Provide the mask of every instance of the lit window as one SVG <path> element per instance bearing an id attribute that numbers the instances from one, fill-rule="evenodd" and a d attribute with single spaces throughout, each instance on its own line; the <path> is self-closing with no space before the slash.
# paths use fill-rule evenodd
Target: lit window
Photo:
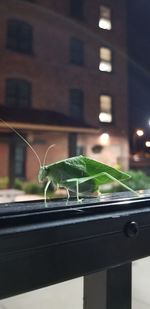
<path id="1" fill-rule="evenodd" d="M 109 7 L 104 6 L 100 6 L 100 14 L 99 23 L 99 27 L 106 30 L 110 30 L 112 29 L 111 18 L 111 11 Z"/>
<path id="2" fill-rule="evenodd" d="M 101 95 L 100 98 L 100 111 L 99 118 L 100 122 L 111 123 L 112 121 L 112 97 L 107 95 Z"/>
<path id="3" fill-rule="evenodd" d="M 100 60 L 99 69 L 100 71 L 111 72 L 112 70 L 112 53 L 111 49 L 105 47 L 101 47 L 100 50 Z"/>

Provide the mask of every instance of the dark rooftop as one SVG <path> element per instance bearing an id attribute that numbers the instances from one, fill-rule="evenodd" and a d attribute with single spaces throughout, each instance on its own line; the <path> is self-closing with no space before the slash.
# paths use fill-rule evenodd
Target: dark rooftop
<path id="1" fill-rule="evenodd" d="M 8 122 L 13 122 L 29 124 L 46 125 L 52 126 L 69 127 L 84 128 L 99 129 L 98 126 L 92 126 L 88 124 L 82 120 L 68 116 L 67 116 L 62 113 L 57 112 L 53 111 L 36 109 L 27 109 L 2 106 L 0 106 L 0 118 L 5 121 Z"/>

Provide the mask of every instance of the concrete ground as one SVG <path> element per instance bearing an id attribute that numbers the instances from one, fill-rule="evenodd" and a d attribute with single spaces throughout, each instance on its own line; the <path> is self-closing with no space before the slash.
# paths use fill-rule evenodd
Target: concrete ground
<path id="1" fill-rule="evenodd" d="M 31 292 L 3 300 L 0 301 L 0 309 L 24 309 L 33 307 L 37 309 L 83 309 L 83 278 L 77 278 L 77 279 L 69 281 L 49 287 Z M 132 309 L 149 309 L 150 307 L 150 258 L 146 258 L 133 263 L 133 290 L 132 294 L 133 296 Z"/>

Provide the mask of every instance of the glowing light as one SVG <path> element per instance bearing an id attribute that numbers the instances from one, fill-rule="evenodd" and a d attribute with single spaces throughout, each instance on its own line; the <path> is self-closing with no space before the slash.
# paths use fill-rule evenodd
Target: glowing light
<path id="1" fill-rule="evenodd" d="M 112 70 L 112 66 L 110 62 L 101 61 L 99 65 L 99 70 L 102 71 L 107 72 L 111 72 Z"/>
<path id="2" fill-rule="evenodd" d="M 111 30 L 112 29 L 111 22 L 110 20 L 103 18 L 102 17 L 99 21 L 99 27 L 106 30 Z"/>
<path id="3" fill-rule="evenodd" d="M 108 133 L 105 133 L 101 134 L 100 138 L 100 142 L 102 146 L 105 146 L 109 144 L 109 141 L 110 137 Z"/>
<path id="4" fill-rule="evenodd" d="M 105 122 L 109 123 L 112 122 L 112 115 L 109 113 L 101 112 L 99 115 L 99 119 L 101 122 Z"/>
<path id="5" fill-rule="evenodd" d="M 150 141 L 146 141 L 145 144 L 146 147 L 150 147 Z"/>
<path id="6" fill-rule="evenodd" d="M 137 162 L 141 160 L 140 159 L 138 155 L 136 154 L 133 156 L 133 160 Z"/>
<path id="7" fill-rule="evenodd" d="M 136 131 L 136 134 L 140 137 L 144 135 L 144 131 L 140 129 Z"/>

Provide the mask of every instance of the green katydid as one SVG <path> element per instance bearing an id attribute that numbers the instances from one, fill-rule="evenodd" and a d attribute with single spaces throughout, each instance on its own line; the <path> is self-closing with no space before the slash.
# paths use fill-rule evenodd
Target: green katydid
<path id="1" fill-rule="evenodd" d="M 79 155 L 81 156 L 72 157 L 49 165 L 45 165 L 41 166 L 38 177 L 39 181 L 43 181 L 46 179 L 48 180 L 45 189 L 44 195 L 45 201 L 46 206 L 46 195 L 48 187 L 51 183 L 58 188 L 60 186 L 66 188 L 69 200 L 69 191 L 76 192 L 77 201 L 81 201 L 80 199 L 80 195 L 97 192 L 100 195 L 99 187 L 104 184 L 109 183 L 114 181 L 118 183 L 135 194 L 138 194 L 122 182 L 123 181 L 128 179 L 131 177 L 126 173 L 122 172 L 105 164 L 96 161 L 85 156 Z"/>
<path id="2" fill-rule="evenodd" d="M 100 193 L 99 186 L 114 181 L 116 182 L 135 194 L 138 194 L 122 182 L 123 181 L 128 179 L 131 177 L 127 174 L 112 167 L 94 160 L 82 155 L 69 158 L 53 163 L 49 165 L 45 165 L 46 159 L 49 149 L 53 147 L 54 145 L 49 146 L 47 150 L 45 155 L 43 164 L 42 165 L 40 159 L 34 149 L 22 135 L 7 123 L 4 120 L 0 119 L 3 123 L 12 130 L 28 145 L 35 155 L 38 160 L 40 167 L 38 177 L 39 182 L 47 181 L 44 191 L 44 195 L 45 207 L 47 207 L 47 191 L 51 182 L 55 189 L 56 188 L 62 187 L 66 188 L 68 200 L 69 198 L 69 191 L 75 192 L 76 194 L 77 201 L 80 202 L 80 195 L 97 192 L 99 195 Z"/>

